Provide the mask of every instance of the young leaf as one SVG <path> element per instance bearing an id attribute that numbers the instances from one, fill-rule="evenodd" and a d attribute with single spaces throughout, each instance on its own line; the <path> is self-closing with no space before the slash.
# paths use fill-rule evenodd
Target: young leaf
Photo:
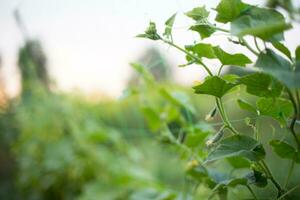
<path id="1" fill-rule="evenodd" d="M 241 15 L 242 12 L 246 11 L 249 7 L 249 5 L 244 3 L 240 0 L 222 0 L 219 4 L 216 9 L 217 12 L 216 21 L 223 23 L 231 22 L 232 21 Z"/>
<path id="2" fill-rule="evenodd" d="M 239 83 L 244 84 L 248 93 L 256 96 L 263 97 L 277 97 L 281 95 L 283 89 L 283 85 L 278 81 L 271 76 L 267 74 L 261 73 L 255 73 L 248 75 L 244 76 L 239 79 Z"/>
<path id="3" fill-rule="evenodd" d="M 153 40 L 158 40 L 162 38 L 158 35 L 156 27 L 156 24 L 153 22 L 150 22 L 148 27 L 145 32 L 145 33 L 137 35 L 136 37 L 145 38 Z"/>
<path id="4" fill-rule="evenodd" d="M 246 12 L 241 16 L 235 20 L 231 24 L 231 33 L 239 37 L 242 37 L 246 35 L 250 35 L 258 37 L 264 40 L 270 40 L 274 41 L 283 39 L 282 33 L 286 30 L 291 28 L 291 25 L 286 23 L 283 15 L 278 12 L 277 11 L 265 8 L 259 8 L 253 6 Z"/>
<path id="5" fill-rule="evenodd" d="M 260 68 L 260 69 L 276 78 L 287 86 L 291 88 L 300 88 L 300 71 L 292 71 L 292 66 L 290 62 L 273 51 L 269 49 L 267 49 L 266 53 L 261 53 L 258 58 L 257 63 L 256 61 L 255 67 Z"/>
<path id="6" fill-rule="evenodd" d="M 277 98 L 259 98 L 257 102 L 257 107 L 259 111 L 260 115 L 270 116 L 271 117 L 278 121 L 282 126 L 286 124 L 288 117 L 290 117 L 292 115 L 293 111 L 293 107 L 291 102 L 285 99 Z"/>
<path id="7" fill-rule="evenodd" d="M 279 42 L 272 42 L 272 45 L 279 51 L 285 55 L 291 60 L 292 59 L 291 54 L 288 48 L 283 44 Z"/>
<path id="8" fill-rule="evenodd" d="M 176 13 L 172 15 L 165 23 L 166 26 L 165 31 L 163 35 L 167 38 L 173 40 L 172 37 L 172 29 L 175 21 L 176 15 L 178 13 Z"/>
<path id="9" fill-rule="evenodd" d="M 197 94 L 206 94 L 221 98 L 223 96 L 231 89 L 237 85 L 235 84 L 229 83 L 217 76 L 213 76 L 208 78 L 201 84 L 193 87 L 193 88 Z"/>
<path id="10" fill-rule="evenodd" d="M 252 161 L 257 161 L 264 158 L 265 154 L 265 152 L 261 144 L 257 141 L 252 138 L 248 136 L 240 135 L 235 135 L 227 138 L 221 141 L 214 151 L 211 152 L 208 156 L 205 162 L 208 162 L 226 158 L 231 157 L 241 156 L 248 159 Z"/>
<path id="11" fill-rule="evenodd" d="M 193 10 L 186 12 L 185 15 L 195 20 L 196 21 L 200 21 L 207 20 L 208 16 L 209 16 L 209 12 L 206 10 L 205 6 L 201 6 L 203 7 L 198 7 L 193 9 Z"/>
<path id="12" fill-rule="evenodd" d="M 295 148 L 286 142 L 278 140 L 272 140 L 271 142 L 270 140 L 270 144 L 273 148 L 273 151 L 280 157 L 286 159 L 293 159 L 295 158 L 296 150 Z"/>
<path id="13" fill-rule="evenodd" d="M 257 113 L 257 111 L 255 107 L 244 100 L 240 99 L 237 100 L 239 106 L 241 109 L 256 113 Z"/>

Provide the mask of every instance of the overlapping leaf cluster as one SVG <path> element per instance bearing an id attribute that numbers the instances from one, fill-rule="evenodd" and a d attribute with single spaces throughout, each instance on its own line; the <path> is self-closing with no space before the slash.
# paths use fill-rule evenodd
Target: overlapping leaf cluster
<path id="1" fill-rule="evenodd" d="M 217 195 L 222 199 L 226 196 L 229 188 L 240 186 L 245 186 L 255 199 L 259 199 L 253 190 L 252 186 L 264 187 L 269 184 L 273 185 L 277 190 L 277 196 L 273 198 L 284 199 L 289 195 L 290 191 L 275 179 L 265 159 L 267 155 L 264 147 L 258 136 L 252 137 L 239 132 L 232 124 L 223 105 L 223 97 L 238 87 L 245 88 L 247 93 L 256 97 L 256 106 L 242 99 L 236 99 L 238 106 L 246 112 L 250 112 L 258 116 L 266 116 L 274 119 L 283 127 L 287 127 L 293 138 L 293 145 L 283 139 L 269 138 L 269 144 L 280 158 L 292 160 L 292 165 L 300 163 L 300 140 L 296 130 L 297 122 L 300 115 L 300 46 L 292 53 L 284 44 L 284 32 L 292 28 L 292 24 L 279 12 L 275 9 L 256 6 L 244 3 L 240 0 L 221 0 L 213 12 L 217 12 L 214 20 L 210 18 L 210 13 L 205 6 L 200 6 L 185 13 L 193 22 L 189 30 L 198 33 L 200 37 L 194 44 L 181 47 L 174 43 L 172 30 L 175 20 L 176 14 L 172 15 L 165 23 L 166 27 L 163 36 L 158 33 L 154 22 L 150 22 L 150 26 L 145 33 L 137 36 L 155 40 L 159 40 L 177 49 L 186 55 L 187 64 L 181 65 L 183 67 L 193 64 L 201 65 L 207 71 L 207 76 L 202 83 L 193 87 L 195 93 L 209 95 L 215 98 L 215 106 L 207 118 L 212 118 L 218 114 L 222 120 L 223 124 L 217 132 L 211 137 L 211 132 L 204 132 L 201 127 L 198 132 L 186 132 L 174 136 L 174 131 L 169 125 L 172 120 L 163 121 L 158 111 L 146 109 L 144 113 L 150 119 L 150 123 L 156 131 L 160 130 L 164 136 L 171 138 L 171 143 L 175 144 L 189 152 L 187 172 L 187 176 L 199 183 L 206 185 L 213 190 L 212 196 Z M 228 40 L 231 45 L 245 48 L 256 59 L 252 59 L 241 53 L 232 54 L 224 50 L 219 46 L 204 42 L 206 38 L 213 37 L 217 33 L 222 33 Z M 222 162 L 227 160 L 233 168 L 238 169 L 244 168 L 248 169 L 248 173 L 243 176 L 221 176 L 214 167 L 214 163 Z M 243 77 L 233 74 L 222 75 L 222 70 L 229 66 L 248 68 L 252 71 Z M 181 108 L 188 108 L 186 102 L 179 101 L 163 89 L 162 93 L 177 107 L 171 112 L 184 116 Z M 216 74 L 210 65 L 204 63 L 208 59 L 218 60 L 220 66 Z M 189 131 L 190 124 L 195 122 L 183 118 L 183 122 L 176 125 Z M 172 114 L 167 112 L 164 119 L 168 119 Z M 288 176 L 292 173 L 292 166 Z"/>

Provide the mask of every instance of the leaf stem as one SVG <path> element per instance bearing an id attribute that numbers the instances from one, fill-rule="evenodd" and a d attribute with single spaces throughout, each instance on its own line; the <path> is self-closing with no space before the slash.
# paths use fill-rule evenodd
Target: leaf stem
<path id="1" fill-rule="evenodd" d="M 262 52 L 258 44 L 257 38 L 255 36 L 254 38 L 254 42 L 256 47 L 258 51 L 258 52 Z"/>
<path id="2" fill-rule="evenodd" d="M 252 189 L 248 184 L 247 186 L 246 186 L 254 198 L 255 200 L 259 200 L 258 199 L 256 195 Z"/>
<path id="3" fill-rule="evenodd" d="M 278 197 L 279 197 L 283 194 L 284 190 L 283 189 L 278 182 L 277 182 L 268 166 L 264 160 L 261 160 L 261 162 L 266 172 L 268 177 L 277 189 L 278 191 Z"/>
<path id="4" fill-rule="evenodd" d="M 218 76 L 220 76 L 223 68 L 224 66 L 225 65 L 221 65 L 218 71 Z"/>
<path id="5" fill-rule="evenodd" d="M 291 165 L 288 172 L 288 175 L 285 182 L 284 188 L 287 188 L 288 184 L 289 184 L 290 178 L 292 174 L 294 168 L 295 162 L 294 158 L 291 163 Z"/>
<path id="6" fill-rule="evenodd" d="M 183 52 L 187 55 L 191 57 L 201 64 L 205 69 L 210 76 L 214 76 L 213 75 L 209 68 L 203 63 L 201 59 L 196 56 L 195 56 L 189 52 L 177 45 L 170 41 L 166 40 L 162 38 L 161 40 L 167 44 L 169 44 L 169 45 L 174 47 L 179 50 Z"/>
<path id="7" fill-rule="evenodd" d="M 300 148 L 300 143 L 299 139 L 296 134 L 295 129 L 295 124 L 297 120 L 298 112 L 298 110 L 296 102 L 290 89 L 288 88 L 286 88 L 287 92 L 292 103 L 294 108 L 294 115 L 292 119 L 291 123 L 289 127 L 292 134 L 297 144 L 298 148 L 299 150 Z"/>
<path id="8" fill-rule="evenodd" d="M 300 115 L 300 95 L 297 89 L 296 90 L 296 98 L 298 106 L 298 115 Z"/>
<path id="9" fill-rule="evenodd" d="M 283 197 L 285 197 L 299 187 L 300 187 L 300 184 L 297 185 L 289 190 L 285 193 L 279 198 L 277 199 L 280 200 L 285 198 Z"/>
<path id="10" fill-rule="evenodd" d="M 238 132 L 232 125 L 228 118 L 224 108 L 223 103 L 221 98 L 216 98 L 216 103 L 219 111 L 221 115 L 221 117 L 224 123 L 225 127 L 229 129 L 233 134 L 237 135 L 239 134 Z"/>
<path id="11" fill-rule="evenodd" d="M 247 48 L 254 54 L 257 56 L 259 56 L 259 53 L 251 47 L 248 43 L 244 38 L 240 38 L 241 44 Z"/>

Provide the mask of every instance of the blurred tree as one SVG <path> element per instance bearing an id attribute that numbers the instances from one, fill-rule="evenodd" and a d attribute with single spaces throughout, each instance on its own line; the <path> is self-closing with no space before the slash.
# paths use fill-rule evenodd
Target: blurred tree
<path id="1" fill-rule="evenodd" d="M 31 39 L 21 16 L 17 8 L 14 13 L 14 16 L 17 24 L 24 39 L 25 43 L 23 47 L 19 51 L 19 56 L 18 65 L 21 73 L 22 85 L 22 96 L 32 93 L 34 88 L 43 88 L 49 91 L 50 86 L 50 82 L 48 74 L 47 65 L 47 60 L 40 41 L 36 39 Z"/>
<path id="2" fill-rule="evenodd" d="M 50 85 L 48 84 L 50 83 L 46 64 L 47 62 L 45 54 L 39 41 L 37 40 L 27 40 L 24 45 L 19 51 L 19 58 L 18 62 L 19 68 L 21 72 L 22 82 L 22 93 L 26 93 L 29 90 L 31 90 L 38 85 L 35 84 L 39 84 L 48 90 Z"/>

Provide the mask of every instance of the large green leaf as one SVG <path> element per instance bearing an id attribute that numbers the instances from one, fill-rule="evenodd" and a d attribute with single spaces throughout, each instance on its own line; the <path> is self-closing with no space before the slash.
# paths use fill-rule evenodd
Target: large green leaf
<path id="1" fill-rule="evenodd" d="M 213 76 L 208 78 L 203 83 L 194 87 L 193 88 L 197 94 L 206 94 L 221 98 L 223 96 L 231 89 L 237 85 L 235 84 L 229 83 L 217 76 Z"/>
<path id="2" fill-rule="evenodd" d="M 235 135 L 227 138 L 221 141 L 216 148 L 216 149 L 209 154 L 205 162 L 208 162 L 226 158 L 230 157 L 234 157 L 241 156 L 248 159 L 252 161 L 257 161 L 263 158 L 264 158 L 265 154 L 264 148 L 262 146 L 259 142 L 252 138 L 248 136 L 240 135 Z"/>
<path id="3" fill-rule="evenodd" d="M 239 53 L 235 54 L 230 54 L 221 49 L 219 46 L 217 46 L 213 48 L 214 52 L 216 56 L 220 61 L 223 65 L 230 65 L 241 66 L 245 66 L 247 64 L 252 63 L 252 62 L 248 57 L 243 54 Z"/>
<path id="4" fill-rule="evenodd" d="M 244 3 L 240 0 L 222 0 L 219 4 L 216 9 L 217 12 L 216 21 L 223 23 L 231 22 L 232 21 L 241 15 L 241 13 L 248 9 L 249 7 L 249 5 Z"/>
<path id="5" fill-rule="evenodd" d="M 279 140 L 273 140 L 271 141 L 270 142 L 271 147 L 272 146 L 275 153 L 280 157 L 286 159 L 293 159 L 295 158 L 296 150 L 295 148 L 286 142 Z"/>
<path id="6" fill-rule="evenodd" d="M 250 35 L 258 37 L 264 40 L 279 40 L 283 38 L 282 32 L 292 27 L 291 25 L 286 23 L 283 15 L 276 11 L 271 9 L 254 7 L 253 6 L 245 12 L 238 18 L 231 23 L 231 33 L 236 36 L 241 37 L 246 35 Z"/>
<path id="7" fill-rule="evenodd" d="M 238 53 L 236 54 L 230 54 L 221 49 L 219 46 L 213 46 L 210 44 L 203 43 L 199 43 L 195 45 L 189 45 L 185 47 L 186 49 L 187 50 L 193 53 L 200 58 L 204 57 L 207 58 L 212 59 L 217 58 L 224 65 L 244 66 L 252 62 L 248 57 L 243 54 Z"/>
<path id="8" fill-rule="evenodd" d="M 259 68 L 265 72 L 272 75 L 287 86 L 291 88 L 299 88 L 300 86 L 300 71 L 296 70 L 294 71 L 293 72 L 291 63 L 289 61 L 277 54 L 273 51 L 269 49 L 264 53 L 260 54 L 256 63 L 255 66 Z"/>
<path id="9" fill-rule="evenodd" d="M 285 125 L 287 121 L 288 117 L 289 117 L 292 115 L 293 111 L 293 107 L 291 102 L 285 99 L 279 98 L 259 98 L 256 104 L 260 114 L 261 115 L 269 116 L 280 122 L 281 125 Z"/>
<path id="10" fill-rule="evenodd" d="M 239 81 L 240 83 L 245 85 L 248 93 L 254 95 L 261 97 L 277 97 L 281 95 L 283 89 L 283 85 L 278 81 L 271 76 L 267 74 L 261 73 L 252 73 L 254 74 L 247 75 L 240 78 Z"/>

